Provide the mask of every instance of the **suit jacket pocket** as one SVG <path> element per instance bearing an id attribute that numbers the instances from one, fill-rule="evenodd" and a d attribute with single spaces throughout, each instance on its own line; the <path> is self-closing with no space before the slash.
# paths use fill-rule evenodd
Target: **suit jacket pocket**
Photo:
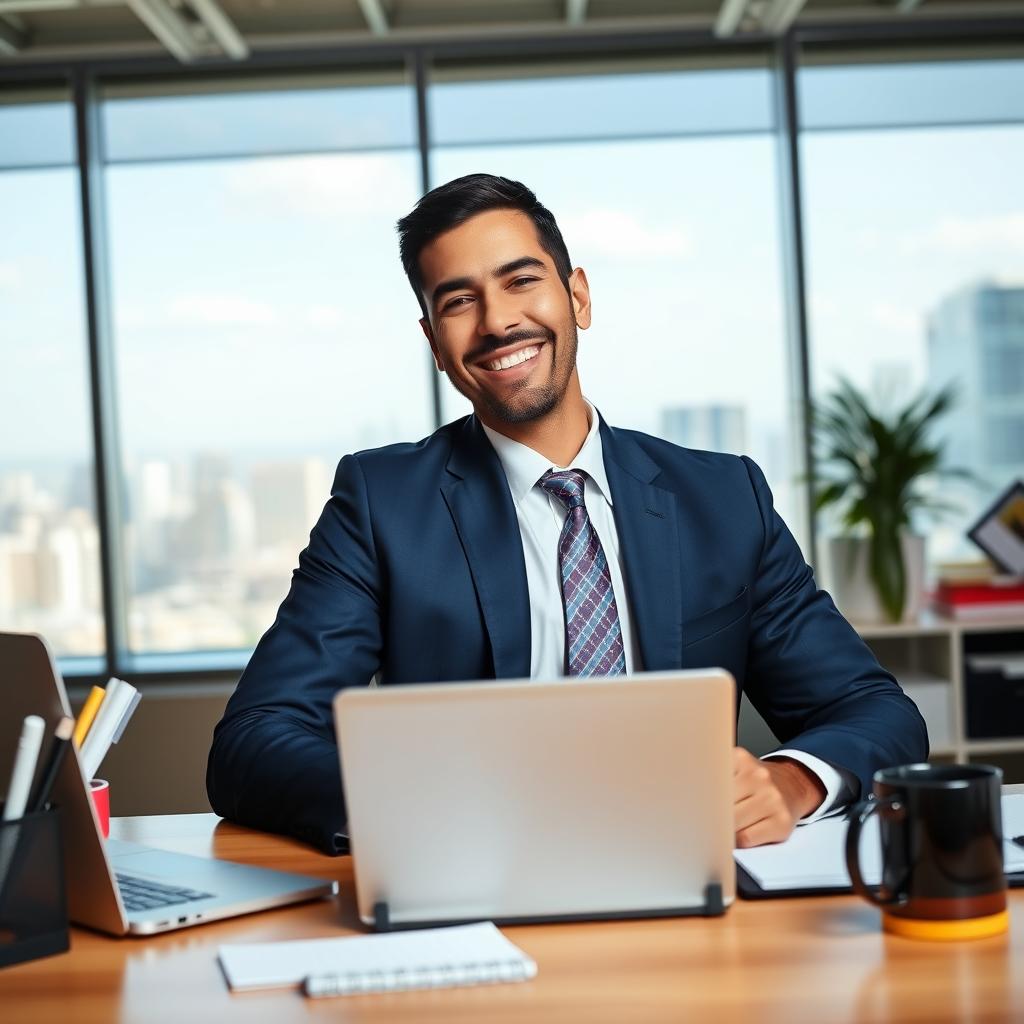
<path id="1" fill-rule="evenodd" d="M 739 595 L 728 603 L 683 623 L 682 628 L 684 649 L 710 637 L 741 620 L 749 614 L 750 602 L 749 588 L 745 585 Z"/>

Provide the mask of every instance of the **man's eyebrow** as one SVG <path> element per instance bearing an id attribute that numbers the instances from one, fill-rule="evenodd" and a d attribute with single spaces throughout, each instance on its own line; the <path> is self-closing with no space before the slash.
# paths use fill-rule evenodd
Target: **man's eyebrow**
<path id="1" fill-rule="evenodd" d="M 523 256 L 499 266 L 492 271 L 492 276 L 497 278 L 504 277 L 510 274 L 523 269 L 532 268 L 544 270 L 546 267 L 543 261 L 537 257 Z M 472 287 L 473 279 L 469 277 L 458 277 L 439 283 L 434 289 L 431 296 L 431 302 L 435 303 L 441 295 Z"/>
<path id="2" fill-rule="evenodd" d="M 493 276 L 498 277 L 503 277 L 522 269 L 531 268 L 546 269 L 544 262 L 536 257 L 525 256 L 516 259 L 500 266 L 493 271 Z"/>
<path id="3" fill-rule="evenodd" d="M 441 296 L 450 292 L 461 290 L 471 287 L 473 282 L 471 277 L 460 277 L 441 282 L 434 289 L 431 296 L 432 303 L 436 303 L 437 299 Z"/>

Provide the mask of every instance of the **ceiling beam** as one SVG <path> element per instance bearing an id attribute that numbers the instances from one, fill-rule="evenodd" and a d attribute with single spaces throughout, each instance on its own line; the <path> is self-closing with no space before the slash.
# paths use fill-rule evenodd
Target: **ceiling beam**
<path id="1" fill-rule="evenodd" d="M 128 5 L 136 15 L 170 53 L 183 63 L 189 63 L 201 55 L 198 42 L 181 16 L 164 0 L 127 0 Z"/>
<path id="2" fill-rule="evenodd" d="M 372 33 L 381 36 L 388 34 L 389 26 L 386 13 L 380 0 L 358 0 L 362 13 Z"/>
<path id="3" fill-rule="evenodd" d="M 763 30 L 769 34 L 782 35 L 787 31 L 799 15 L 807 0 L 773 0 L 763 12 L 760 19 Z"/>
<path id="4" fill-rule="evenodd" d="M 897 13 L 904 14 L 908 14 L 915 10 L 922 2 L 922 0 L 897 0 L 896 9 Z"/>
<path id="5" fill-rule="evenodd" d="M 719 37 L 728 37 L 735 33 L 746 11 L 748 0 L 723 0 L 714 27 L 714 34 Z"/>
<path id="6" fill-rule="evenodd" d="M 588 0 L 566 0 L 566 20 L 569 25 L 582 25 L 586 19 Z"/>
<path id="7" fill-rule="evenodd" d="M 250 54 L 249 46 L 237 28 L 215 0 L 188 0 L 190 5 L 210 34 L 226 55 L 235 60 L 246 60 Z"/>
<path id="8" fill-rule="evenodd" d="M 5 19 L 0 16 L 0 55 L 7 56 L 13 56 L 20 52 L 26 45 L 28 38 L 27 33 L 17 28 Z"/>

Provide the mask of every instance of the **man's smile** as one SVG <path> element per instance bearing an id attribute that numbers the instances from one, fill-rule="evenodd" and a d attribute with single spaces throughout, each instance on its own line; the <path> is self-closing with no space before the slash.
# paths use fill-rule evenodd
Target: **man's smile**
<path id="1" fill-rule="evenodd" d="M 488 376 L 497 376 L 501 379 L 514 376 L 524 375 L 532 370 L 542 347 L 547 343 L 534 341 L 510 351 L 507 350 L 498 355 L 490 354 L 485 358 L 478 360 L 476 364 L 479 368 L 487 371 Z"/>

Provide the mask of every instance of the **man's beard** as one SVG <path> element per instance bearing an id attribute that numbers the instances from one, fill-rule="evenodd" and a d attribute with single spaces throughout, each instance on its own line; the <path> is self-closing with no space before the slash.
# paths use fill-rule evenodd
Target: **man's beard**
<path id="1" fill-rule="evenodd" d="M 557 407 L 566 393 L 578 346 L 578 335 L 575 323 L 570 320 L 568 327 L 560 343 L 568 349 L 568 369 L 563 380 L 557 378 L 558 366 L 553 363 L 551 376 L 546 384 L 538 386 L 530 386 L 528 381 L 524 380 L 513 386 L 512 396 L 520 401 L 502 401 L 490 392 L 484 391 L 482 397 L 490 413 L 499 421 L 511 425 L 530 422 L 544 417 Z M 517 338 L 513 335 L 504 339 L 496 339 L 490 347 L 495 350 L 514 341 L 531 339 L 529 337 Z M 557 337 L 553 331 L 547 330 L 543 338 L 551 347 L 553 362 L 556 354 L 555 348 Z M 469 398 L 452 377 L 448 374 L 450 382 L 464 397 Z"/>

